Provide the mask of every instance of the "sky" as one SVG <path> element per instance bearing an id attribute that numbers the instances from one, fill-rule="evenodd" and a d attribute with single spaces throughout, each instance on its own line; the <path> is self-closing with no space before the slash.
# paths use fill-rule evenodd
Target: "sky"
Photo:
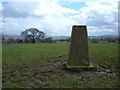
<path id="1" fill-rule="evenodd" d="M 5 1 L 1 1 L 0 4 L 0 29 L 3 34 L 11 34 L 20 35 L 20 33 L 26 29 L 31 28 L 36 28 L 46 33 L 46 35 L 57 36 L 70 36 L 71 34 L 72 26 L 75 25 L 87 25 L 88 35 L 90 36 L 109 35 L 117 35 L 118 33 L 118 1 L 120 0 L 66 0 L 68 1 L 62 0 L 44 0 L 37 2 L 33 2 L 28 1 L 24 2 L 14 2 L 9 2 L 12 0 L 7 0 Z"/>

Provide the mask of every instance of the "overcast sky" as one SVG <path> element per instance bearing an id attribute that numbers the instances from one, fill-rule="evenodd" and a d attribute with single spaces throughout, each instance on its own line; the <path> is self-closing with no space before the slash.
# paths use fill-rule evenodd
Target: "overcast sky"
<path id="1" fill-rule="evenodd" d="M 87 25 L 88 33 L 89 36 L 96 35 L 117 35 L 118 33 L 118 0 L 83 0 L 75 2 L 73 2 L 67 1 L 67 2 L 60 0 L 45 0 L 41 2 L 0 2 L 0 28 L 3 32 L 3 34 L 15 34 L 19 35 L 20 33 L 26 29 L 31 28 L 36 28 L 40 30 L 45 32 L 47 35 L 58 36 L 70 36 L 71 34 L 72 26 L 77 24 L 82 25 Z"/>

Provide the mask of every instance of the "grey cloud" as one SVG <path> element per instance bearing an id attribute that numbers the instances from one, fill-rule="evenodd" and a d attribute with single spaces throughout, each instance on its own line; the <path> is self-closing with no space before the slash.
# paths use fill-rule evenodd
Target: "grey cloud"
<path id="1" fill-rule="evenodd" d="M 105 21 L 103 20 L 105 19 L 103 19 L 99 17 L 100 18 L 88 19 L 86 24 L 92 26 L 97 26 L 101 27 L 101 26 L 113 24 Z"/>
<path id="2" fill-rule="evenodd" d="M 38 3 L 24 3 L 26 2 L 22 3 L 18 2 L 20 3 L 9 3 L 3 6 L 3 8 L 2 13 L 3 17 L 7 17 L 18 18 L 26 18 L 30 16 L 32 11 L 38 6 L 36 4 Z"/>
<path id="3" fill-rule="evenodd" d="M 99 12 L 95 11 L 94 11 L 89 12 L 95 15 L 92 16 L 88 16 L 86 24 L 92 26 L 99 26 L 99 27 L 107 25 L 115 25 L 116 22 L 117 24 L 117 12 L 112 12 L 110 17 L 110 14 L 103 14 Z M 113 20 L 109 22 L 110 18 L 111 19 L 112 16 Z M 107 20 L 108 18 L 109 20 Z"/>
<path id="4" fill-rule="evenodd" d="M 96 32 L 90 32 L 90 34 L 98 34 L 96 35 L 100 34 L 103 35 L 101 34 L 106 34 L 117 35 L 118 31 L 118 27 L 116 23 L 118 22 L 118 18 L 117 14 L 118 16 L 117 12 L 112 12 L 108 14 L 106 14 L 99 12 L 95 11 L 91 11 L 90 14 L 92 13 L 93 15 L 88 16 L 88 18 L 86 20 L 86 24 L 89 26 L 96 27 L 95 31 L 96 29 Z M 101 30 L 100 32 L 98 31 Z M 109 31 L 110 30 L 112 31 Z"/>
<path id="5" fill-rule="evenodd" d="M 112 12 L 112 14 L 114 18 L 113 22 L 118 22 L 118 12 Z"/>

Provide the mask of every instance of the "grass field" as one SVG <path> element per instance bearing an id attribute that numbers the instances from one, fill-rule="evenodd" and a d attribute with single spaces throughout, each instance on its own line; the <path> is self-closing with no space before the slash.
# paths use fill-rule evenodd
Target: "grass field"
<path id="1" fill-rule="evenodd" d="M 3 44 L 2 48 L 3 50 L 2 55 L 3 61 L 2 59 L 3 71 L 3 88 L 118 88 L 120 87 L 118 81 L 117 72 L 119 67 L 118 66 L 118 44 L 116 43 L 89 43 L 89 49 L 90 59 L 92 64 L 98 67 L 98 71 L 87 71 L 77 72 L 68 70 L 64 68 L 64 63 L 67 62 L 68 58 L 69 48 L 69 43 L 65 42 L 59 42 L 57 43 L 50 43 L 22 44 Z"/>

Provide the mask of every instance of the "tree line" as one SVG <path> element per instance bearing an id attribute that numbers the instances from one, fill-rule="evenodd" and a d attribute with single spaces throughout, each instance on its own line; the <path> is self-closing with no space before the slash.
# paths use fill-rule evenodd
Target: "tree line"
<path id="1" fill-rule="evenodd" d="M 95 39 L 90 39 L 88 40 L 92 43 L 100 43 L 98 42 L 107 43 L 112 43 L 119 42 L 120 41 L 119 38 L 115 37 L 117 38 L 105 37 L 107 38 L 101 38 L 97 39 L 93 38 Z"/>
<path id="2" fill-rule="evenodd" d="M 27 28 L 29 29 L 25 29 L 25 30 L 21 32 L 21 36 L 25 39 L 16 39 L 8 38 L 10 39 L 5 39 L 3 35 L 2 39 L 2 43 L 30 43 L 43 42 L 52 42 L 52 37 L 47 37 L 46 39 L 45 35 L 47 35 L 42 31 L 39 30 L 35 28 Z"/>
<path id="3" fill-rule="evenodd" d="M 27 28 L 29 29 L 25 29 L 25 30 L 21 32 L 21 36 L 25 37 L 23 38 L 25 39 L 8 39 L 6 40 L 3 36 L 2 39 L 2 43 L 56 43 L 54 42 L 59 41 L 64 42 L 65 41 L 70 42 L 71 38 L 72 37 L 67 38 L 67 39 L 53 40 L 52 41 L 52 37 L 46 37 L 46 34 L 42 31 L 39 30 L 35 28 Z M 88 40 L 92 43 L 106 42 L 110 43 L 115 42 L 119 42 L 120 40 L 120 38 L 112 38 L 108 37 L 110 38 L 106 37 L 108 38 L 103 38 L 95 39 L 97 38 L 92 39 L 88 38 Z"/>
<path id="4" fill-rule="evenodd" d="M 46 33 L 44 33 L 44 32 L 39 30 L 35 28 L 27 28 L 29 29 L 25 29 L 25 30 L 21 32 L 21 36 L 25 38 L 23 39 L 15 39 L 9 38 L 11 39 L 5 39 L 3 35 L 2 39 L 2 43 L 54 43 L 58 41 L 56 40 L 52 40 L 52 37 L 46 37 Z M 66 41 L 66 40 L 61 40 L 63 39 L 59 40 L 60 41 Z M 67 42 L 68 41 L 70 40 L 67 40 Z"/>

